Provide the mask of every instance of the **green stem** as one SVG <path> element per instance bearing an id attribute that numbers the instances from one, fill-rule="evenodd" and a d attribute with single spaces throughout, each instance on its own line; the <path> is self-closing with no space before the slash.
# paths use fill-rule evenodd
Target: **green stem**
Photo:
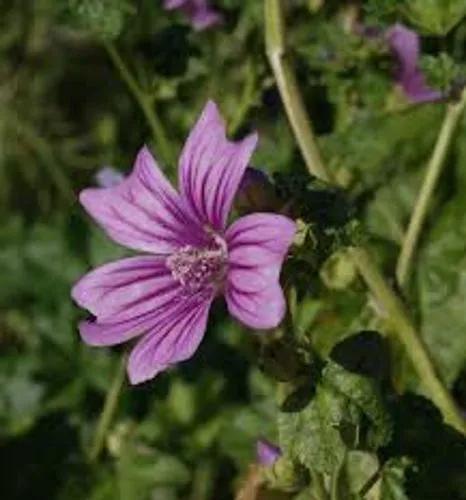
<path id="1" fill-rule="evenodd" d="M 450 394 L 437 375 L 430 357 L 405 309 L 403 304 L 388 284 L 368 252 L 362 248 L 353 248 L 350 253 L 363 279 L 395 327 L 397 334 L 413 364 L 423 385 L 433 402 L 438 406 L 447 422 L 466 435 L 465 423 Z M 333 178 L 322 161 L 309 120 L 305 115 L 302 98 L 293 72 L 285 60 L 284 32 L 285 28 L 281 0 L 265 0 L 265 23 L 267 52 L 290 121 L 310 173 L 327 181 Z"/>
<path id="2" fill-rule="evenodd" d="M 105 438 L 117 408 L 118 402 L 123 386 L 125 378 L 125 372 L 127 356 L 123 354 L 116 371 L 111 386 L 107 392 L 104 404 L 101 412 L 92 444 L 89 453 L 89 458 L 90 462 L 94 462 L 98 459 L 104 444 Z"/>
<path id="3" fill-rule="evenodd" d="M 279 0 L 265 0 L 266 38 L 266 49 L 268 58 L 273 71 L 288 118 L 310 174 L 330 182 L 331 176 L 322 159 L 314 135 L 311 124 L 306 113 L 304 102 L 300 94 L 296 78 L 287 59 L 285 41 L 285 29 L 281 3 Z"/>
<path id="4" fill-rule="evenodd" d="M 409 276 L 412 261 L 419 239 L 424 224 L 427 216 L 430 203 L 444 165 L 446 157 L 456 129 L 466 105 L 466 91 L 463 91 L 462 97 L 460 101 L 449 105 L 436 143 L 431 157 L 427 167 L 424 179 L 416 201 L 406 233 L 403 240 L 402 246 L 397 265 L 396 274 L 399 285 L 403 287 L 406 283 Z"/>
<path id="5" fill-rule="evenodd" d="M 446 421 L 460 431 L 466 434 L 466 427 L 462 416 L 449 392 L 438 376 L 435 367 L 425 346 L 412 323 L 402 302 L 385 280 L 369 253 L 364 248 L 351 248 L 351 253 L 361 275 L 377 301 L 383 307 L 383 312 L 397 333 L 400 341 L 404 346 L 417 372 L 421 382 L 436 405 L 441 411 Z"/>
<path id="6" fill-rule="evenodd" d="M 140 87 L 140 86 L 129 70 L 116 48 L 111 42 L 105 40 L 104 46 L 109 56 L 120 75 L 140 107 L 145 117 L 150 128 L 159 153 L 164 161 L 168 162 L 172 160 L 171 148 L 164 129 L 163 125 L 154 111 L 153 100 Z"/>

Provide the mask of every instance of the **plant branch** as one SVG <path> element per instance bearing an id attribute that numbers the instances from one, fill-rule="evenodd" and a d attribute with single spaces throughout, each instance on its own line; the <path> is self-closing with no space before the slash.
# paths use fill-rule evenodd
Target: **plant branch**
<path id="1" fill-rule="evenodd" d="M 125 371 L 127 356 L 123 355 L 121 358 L 113 379 L 111 386 L 107 392 L 104 404 L 101 412 L 92 444 L 89 451 L 89 458 L 90 462 L 95 462 L 98 458 L 105 442 L 105 438 L 112 421 L 117 408 L 118 402 L 123 386 L 125 378 Z"/>
<path id="2" fill-rule="evenodd" d="M 353 260 L 369 289 L 387 315 L 414 366 L 422 383 L 433 402 L 438 406 L 447 422 L 462 432 L 466 433 L 465 424 L 450 394 L 437 375 L 430 357 L 405 309 L 403 304 L 388 284 L 368 252 L 363 248 L 352 248 L 351 253 Z M 293 72 L 285 58 L 284 32 L 285 28 L 281 0 L 265 0 L 266 49 L 287 114 L 309 171 L 313 175 L 328 181 L 333 178 L 322 161 L 310 122 L 304 111 L 303 101 Z"/>
<path id="3" fill-rule="evenodd" d="M 463 93 L 460 101 L 449 105 L 439 134 L 431 157 L 427 166 L 426 173 L 413 210 L 403 241 L 399 258 L 397 263 L 396 274 L 398 282 L 401 287 L 405 285 L 410 273 L 411 263 L 418 244 L 421 232 L 428 214 L 430 203 L 444 165 L 446 157 L 456 129 L 466 105 L 466 89 Z"/>
<path id="4" fill-rule="evenodd" d="M 422 341 L 407 312 L 402 302 L 385 280 L 369 253 L 364 248 L 352 248 L 350 251 L 354 261 L 357 265 L 359 272 L 377 301 L 381 305 L 389 323 L 392 325 L 412 362 L 422 384 L 432 400 L 441 411 L 447 422 L 466 435 L 466 429 L 465 424 L 451 395 L 439 377 L 426 347 Z"/>
<path id="5" fill-rule="evenodd" d="M 280 0 L 265 0 L 266 38 L 266 49 L 268 58 L 273 71 L 288 118 L 310 174 L 326 181 L 331 181 L 331 176 L 322 159 L 314 135 L 297 82 L 295 75 L 288 61 L 286 53 L 284 20 Z"/>
<path id="6" fill-rule="evenodd" d="M 139 105 L 144 115 L 151 130 L 158 152 L 162 157 L 162 161 L 169 162 L 172 160 L 171 148 L 163 126 L 158 117 L 154 111 L 154 104 L 153 99 L 142 90 L 139 84 L 133 76 L 114 45 L 108 41 L 104 41 L 103 43 L 106 50 L 115 67 L 118 71 L 122 80 L 125 82 L 128 88 Z"/>

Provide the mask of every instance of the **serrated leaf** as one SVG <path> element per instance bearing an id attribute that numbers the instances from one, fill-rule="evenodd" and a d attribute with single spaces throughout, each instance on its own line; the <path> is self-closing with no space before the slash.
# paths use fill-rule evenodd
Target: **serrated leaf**
<path id="1" fill-rule="evenodd" d="M 301 411 L 289 413 L 281 412 L 278 418 L 280 445 L 285 452 L 307 467 L 323 473 L 330 474 L 341 464 L 347 450 L 357 446 L 363 446 L 374 450 L 387 443 L 391 434 L 391 422 L 375 381 L 365 377 L 348 372 L 333 362 L 328 362 L 322 373 L 322 379 L 311 402 Z M 363 425 L 363 418 L 371 422 L 365 436 L 359 436 Z M 365 442 L 359 443 L 360 438 Z"/>
<path id="2" fill-rule="evenodd" d="M 346 398 L 338 394 L 335 390 L 319 385 L 313 399 L 302 411 L 291 413 L 280 412 L 278 419 L 278 425 L 280 445 L 284 452 L 307 467 L 322 473 L 331 474 L 334 469 L 344 458 L 346 446 L 340 434 L 339 425 L 345 420 L 357 425 L 358 416 L 347 404 Z"/>
<path id="3" fill-rule="evenodd" d="M 323 380 L 333 387 L 342 394 L 358 408 L 371 423 L 367 436 L 367 444 L 370 449 L 376 449 L 388 443 L 392 430 L 392 426 L 390 417 L 383 401 L 379 386 L 374 379 L 348 372 L 340 366 L 335 363 L 329 362 L 323 372 Z"/>

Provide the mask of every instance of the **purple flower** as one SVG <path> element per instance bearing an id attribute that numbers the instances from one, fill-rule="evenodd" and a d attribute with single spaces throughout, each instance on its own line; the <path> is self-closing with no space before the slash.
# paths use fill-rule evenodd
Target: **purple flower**
<path id="1" fill-rule="evenodd" d="M 418 34 L 401 24 L 395 24 L 384 34 L 392 53 L 397 61 L 398 67 L 395 75 L 396 81 L 400 86 L 409 100 L 414 103 L 418 103 L 436 101 L 443 98 L 442 93 L 429 87 L 426 83 L 425 78 L 418 66 L 420 47 L 420 39 Z"/>
<path id="2" fill-rule="evenodd" d="M 179 193 L 174 189 L 164 176 L 146 146 L 138 153 L 132 173 L 114 187 L 85 189 L 80 195 L 80 202 L 116 243 L 147 254 L 106 264 L 84 276 L 73 288 L 72 295 L 75 301 L 94 315 L 95 319 L 82 322 L 79 327 L 81 336 L 86 343 L 97 346 L 118 344 L 140 336 L 128 359 L 128 372 L 131 383 L 139 383 L 152 378 L 173 364 L 190 358 L 199 346 L 205 331 L 211 302 L 219 295 L 224 295 L 230 313 L 248 327 L 267 330 L 278 325 L 285 313 L 285 301 L 279 281 L 281 266 L 295 233 L 295 223 L 289 219 L 277 214 L 256 213 L 242 217 L 228 227 L 227 218 L 237 190 L 257 142 L 257 135 L 253 134 L 237 143 L 226 140 L 224 124 L 214 103 L 209 102 L 188 138 L 179 160 Z"/>
<path id="3" fill-rule="evenodd" d="M 112 167 L 106 166 L 99 170 L 96 175 L 96 181 L 99 186 L 104 188 L 116 186 L 122 182 L 124 178 L 123 174 Z"/>
<path id="4" fill-rule="evenodd" d="M 168 10 L 179 9 L 187 16 L 194 28 L 199 31 L 208 28 L 215 26 L 221 23 L 223 19 L 220 13 L 209 7 L 208 0 L 165 0 L 164 4 L 164 8 Z"/>
<path id="5" fill-rule="evenodd" d="M 256 450 L 257 460 L 261 465 L 266 466 L 271 466 L 279 459 L 282 454 L 282 452 L 279 447 L 264 439 L 259 439 L 256 444 Z"/>

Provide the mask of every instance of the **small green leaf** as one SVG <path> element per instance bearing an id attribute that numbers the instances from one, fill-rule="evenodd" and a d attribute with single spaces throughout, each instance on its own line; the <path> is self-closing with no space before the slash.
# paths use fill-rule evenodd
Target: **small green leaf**
<path id="1" fill-rule="evenodd" d="M 466 15 L 466 5 L 464 0 L 404 0 L 402 7 L 410 22 L 416 25 L 423 31 L 431 35 L 444 36 Z"/>

